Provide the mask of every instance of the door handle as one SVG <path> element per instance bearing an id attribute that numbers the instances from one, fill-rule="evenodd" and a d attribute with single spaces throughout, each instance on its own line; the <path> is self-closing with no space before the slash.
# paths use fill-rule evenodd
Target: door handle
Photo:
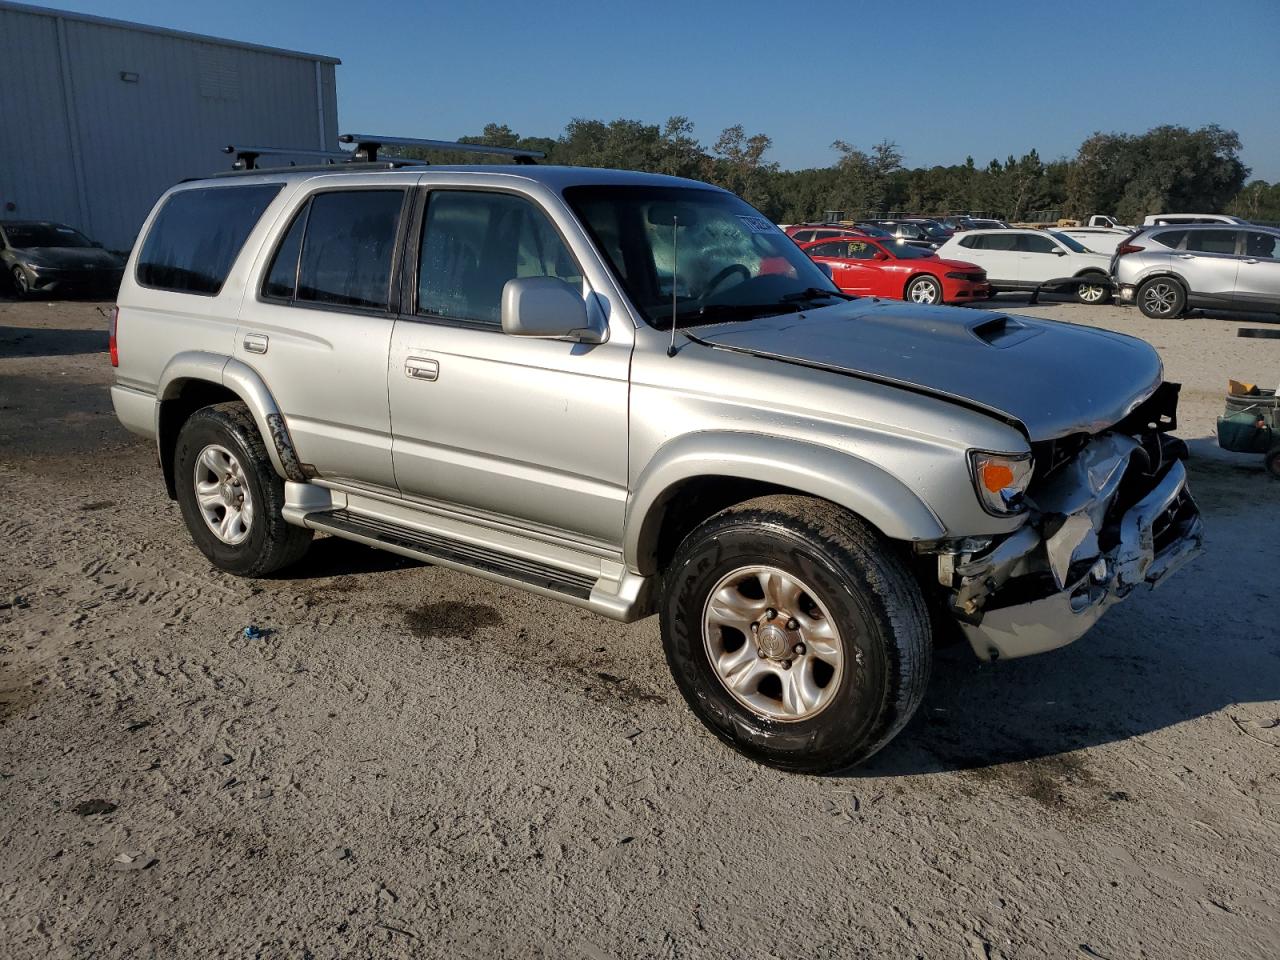
<path id="1" fill-rule="evenodd" d="M 267 335 L 259 334 L 248 334 L 244 336 L 243 345 L 246 352 L 257 354 L 264 354 L 268 351 L 269 339 Z"/>
<path id="2" fill-rule="evenodd" d="M 1177 255 L 1181 259 L 1194 259 L 1195 255 L 1187 253 L 1182 253 Z"/>
<path id="3" fill-rule="evenodd" d="M 1260 261 L 1255 258 L 1246 258 L 1242 261 L 1245 263 L 1252 264 L 1256 264 Z"/>
<path id="4" fill-rule="evenodd" d="M 439 364 L 437 360 L 422 358 L 410 357 L 405 360 L 405 373 L 407 377 L 429 381 L 437 381 L 439 373 Z"/>

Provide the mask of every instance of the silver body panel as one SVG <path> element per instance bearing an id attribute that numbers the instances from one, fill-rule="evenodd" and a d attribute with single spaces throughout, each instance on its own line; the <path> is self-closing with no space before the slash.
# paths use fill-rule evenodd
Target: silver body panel
<path id="1" fill-rule="evenodd" d="M 865 300 L 809 313 L 679 331 L 669 357 L 669 335 L 643 323 L 561 192 L 578 184 L 706 185 L 665 177 L 573 168 L 432 168 L 422 172 L 265 173 L 220 182 L 284 184 L 249 235 L 218 296 L 200 297 L 144 288 L 135 281 L 136 247 L 119 296 L 120 363 L 113 399 L 120 418 L 133 431 L 159 437 L 163 408 L 193 382 L 219 385 L 249 405 L 286 486 L 286 520 L 552 595 L 625 621 L 649 613 L 661 572 L 657 546 L 666 512 L 679 504 L 684 483 L 709 479 L 750 480 L 831 500 L 963 579 L 962 566 L 985 562 L 951 545 L 981 541 L 1001 551 L 1001 576 L 1013 575 L 1043 543 L 1031 514 L 992 515 L 977 498 L 968 455 L 973 449 L 1025 456 L 1035 444 L 1104 431 L 1152 394 L 1160 382 L 1160 363 L 1152 348 L 1133 338 L 1024 318 Z M 553 339 L 400 313 L 307 308 L 265 300 L 259 292 L 278 240 L 306 198 L 317 190 L 375 185 L 416 191 L 459 187 L 519 194 L 547 215 L 581 268 L 586 326 L 580 335 Z M 535 331 L 555 328 L 544 316 Z"/>
<path id="2" fill-rule="evenodd" d="M 1175 278 L 1185 291 L 1187 306 L 1269 310 L 1280 310 L 1280 229 L 1225 222 L 1206 224 L 1175 224 L 1147 227 L 1130 238 L 1129 243 L 1143 248 L 1140 252 L 1124 254 L 1113 259 L 1111 267 L 1113 280 L 1123 302 L 1133 302 L 1137 288 L 1151 278 L 1166 277 Z M 1224 233 L 1235 234 L 1234 250 L 1194 249 L 1208 244 L 1197 243 L 1196 238 L 1207 233 L 1216 237 Z M 1262 255 L 1259 250 L 1266 245 L 1271 240 L 1271 256 Z"/>

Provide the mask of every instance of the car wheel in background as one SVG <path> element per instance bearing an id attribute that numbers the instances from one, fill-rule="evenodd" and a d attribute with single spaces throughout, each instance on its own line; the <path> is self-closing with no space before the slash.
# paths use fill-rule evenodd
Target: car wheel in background
<path id="1" fill-rule="evenodd" d="M 1186 301 L 1185 290 L 1179 282 L 1167 277 L 1156 277 L 1143 282 L 1137 290 L 1136 300 L 1140 310 L 1147 317 L 1157 319 L 1171 319 L 1180 317 L 1184 312 Z"/>
<path id="2" fill-rule="evenodd" d="M 906 287 L 905 299 L 914 303 L 927 304 L 937 304 L 942 302 L 942 290 L 940 282 L 934 277 L 928 275 L 914 278 Z"/>
<path id="3" fill-rule="evenodd" d="M 12 269 L 12 279 L 17 296 L 22 299 L 29 298 L 32 294 L 31 285 L 26 273 L 21 267 L 15 265 Z"/>
<path id="4" fill-rule="evenodd" d="M 930 616 L 918 584 L 896 548 L 853 515 L 831 504 L 798 496 L 780 495 L 751 500 L 716 514 L 686 537 L 665 573 L 660 623 L 665 653 L 675 681 L 692 711 L 716 736 L 749 757 L 781 769 L 816 774 L 840 771 L 871 757 L 908 722 L 923 698 L 932 659 Z"/>
<path id="5" fill-rule="evenodd" d="M 1280 479 L 1280 446 L 1276 446 L 1267 453 L 1264 462 L 1267 471 L 1276 479 Z"/>
<path id="6" fill-rule="evenodd" d="M 1102 277 L 1086 277 L 1075 287 L 1075 295 L 1078 302 L 1090 305 L 1101 305 L 1110 301 L 1111 297 L 1110 284 Z"/>
<path id="7" fill-rule="evenodd" d="M 261 577 L 297 561 L 307 550 L 314 531 L 287 524 L 283 519 L 284 487 L 271 462 L 254 420 L 243 403 L 229 402 L 199 409 L 186 421 L 179 434 L 174 458 L 175 482 L 181 512 L 195 544 L 217 568 L 248 577 Z"/>

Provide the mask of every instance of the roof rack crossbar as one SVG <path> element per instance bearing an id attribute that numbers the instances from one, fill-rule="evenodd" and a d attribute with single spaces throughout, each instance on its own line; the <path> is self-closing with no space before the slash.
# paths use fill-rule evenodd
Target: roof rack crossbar
<path id="1" fill-rule="evenodd" d="M 357 145 L 354 155 L 355 160 L 374 161 L 378 160 L 378 151 L 384 147 L 411 147 L 420 149 L 475 153 L 509 157 L 519 164 L 529 164 L 546 157 L 544 152 L 523 149 L 425 139 L 392 137 L 362 134 L 341 134 L 338 141 Z"/>
<path id="2" fill-rule="evenodd" d="M 317 159 L 330 165 L 345 165 L 358 164 L 366 162 L 354 152 L 342 150 L 321 150 L 281 147 L 244 146 L 229 145 L 222 148 L 222 152 L 236 155 L 231 170 L 240 172 L 263 169 L 258 162 L 261 157 L 280 156 Z M 392 167 L 426 165 L 426 161 L 408 158 L 384 157 L 381 162 Z M 286 169 L 293 168 L 291 164 L 274 169 Z"/>

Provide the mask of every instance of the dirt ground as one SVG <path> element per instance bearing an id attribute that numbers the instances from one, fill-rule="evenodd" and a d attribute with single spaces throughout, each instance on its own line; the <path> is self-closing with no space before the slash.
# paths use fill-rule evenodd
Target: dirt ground
<path id="1" fill-rule="evenodd" d="M 1280 382 L 1280 340 L 1237 338 L 1236 330 L 1275 318 L 1205 317 L 1156 324 L 1129 310 L 1054 302 L 1023 311 L 1135 333 L 1153 341 L 1183 389 L 1182 434 L 1192 442 L 1194 490 L 1207 516 L 1207 554 L 1158 592 L 1137 594 L 1076 645 L 1035 658 L 983 666 L 963 647 L 941 651 L 923 709 L 901 737 L 855 776 L 816 779 L 764 770 L 722 747 L 688 713 L 666 673 L 654 619 L 623 627 L 566 606 L 330 538 L 287 578 L 250 582 L 214 572 L 189 542 L 175 506 L 166 499 L 151 446 L 123 432 L 111 413 L 104 316 L 97 303 L 0 303 L 0 933 L 0 955 L 14 958 L 207 957 L 894 958 L 1272 958 L 1280 954 L 1280 484 L 1264 475 L 1260 458 L 1222 454 L 1210 439 L 1227 377 Z"/>

